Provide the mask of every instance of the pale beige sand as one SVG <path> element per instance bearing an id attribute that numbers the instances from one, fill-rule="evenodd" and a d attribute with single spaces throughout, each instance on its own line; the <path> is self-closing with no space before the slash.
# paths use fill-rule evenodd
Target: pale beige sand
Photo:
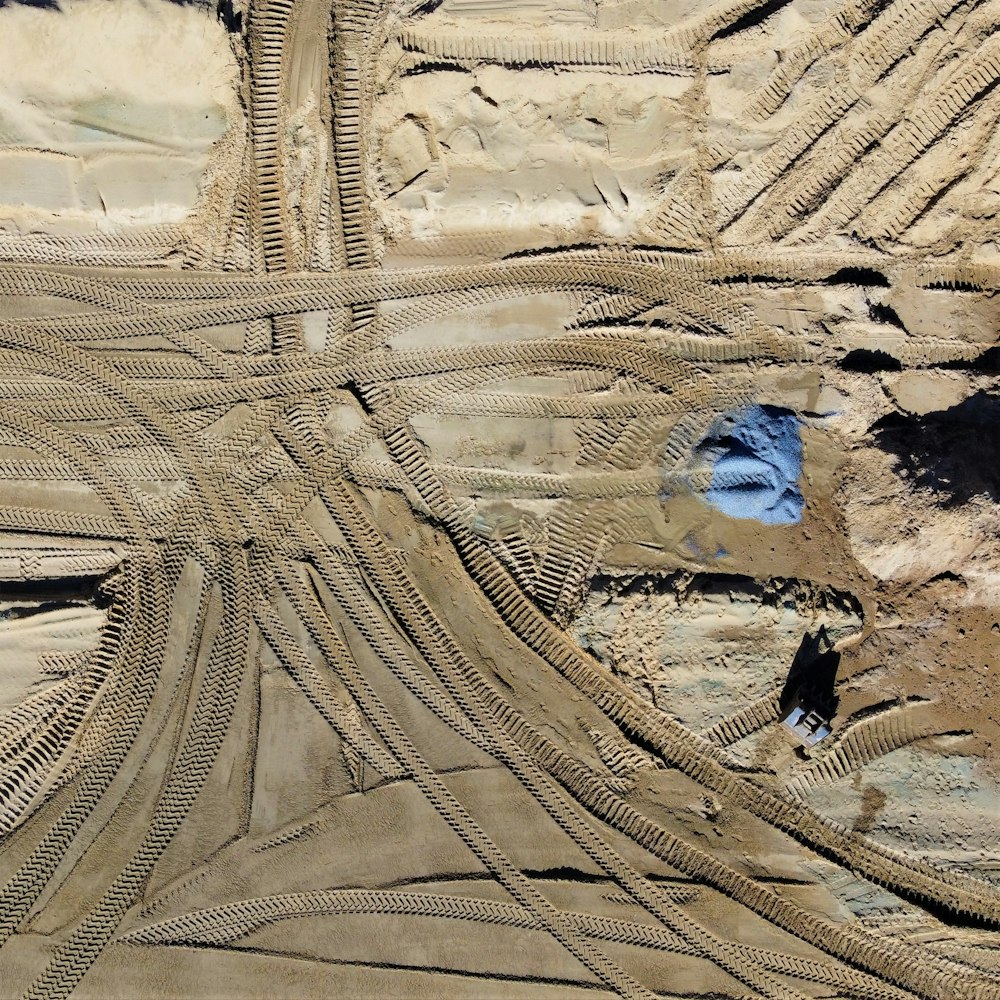
<path id="1" fill-rule="evenodd" d="M 156 0 L 71 0 L 63 10 L 0 10 L 0 997 L 563 1000 L 620 996 L 634 1000 L 997 1000 L 1000 996 L 1000 779 L 996 673 L 1000 648 L 1000 395 L 997 382 L 1000 59 L 997 0 L 250 0 L 215 11 Z"/>
<path id="2" fill-rule="evenodd" d="M 224 28 L 190 5 L 134 1 L 69 0 L 58 12 L 13 4 L 0 11 L 0 64 L 5 67 L 0 87 L 0 222 L 8 231 L 74 234 L 183 221 L 198 204 L 215 143 L 241 118 L 236 91 L 237 65 Z"/>

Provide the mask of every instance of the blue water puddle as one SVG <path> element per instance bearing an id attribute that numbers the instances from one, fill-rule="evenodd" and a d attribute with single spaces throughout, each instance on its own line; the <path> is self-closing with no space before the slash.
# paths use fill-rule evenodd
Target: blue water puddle
<path id="1" fill-rule="evenodd" d="M 805 501 L 797 483 L 802 471 L 803 454 L 799 419 L 792 411 L 779 407 L 756 404 L 746 409 L 728 414 L 719 419 L 697 449 L 702 456 L 713 462 L 712 480 L 706 495 L 707 501 L 718 510 L 734 518 L 756 520 L 766 525 L 783 525 L 800 523 Z"/>

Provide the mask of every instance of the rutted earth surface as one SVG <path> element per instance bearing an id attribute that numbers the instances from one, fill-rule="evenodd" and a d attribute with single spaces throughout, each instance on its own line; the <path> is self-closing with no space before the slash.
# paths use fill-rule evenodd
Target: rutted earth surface
<path id="1" fill-rule="evenodd" d="M 0 995 L 32 997 L 714 997 L 992 1000 L 1000 996 L 1000 779 L 996 673 L 1000 648 L 1000 384 L 998 380 L 1000 10 L 994 0 L 676 0 L 228 0 L 216 8 L 154 0 L 0 3 L 0 792 Z"/>

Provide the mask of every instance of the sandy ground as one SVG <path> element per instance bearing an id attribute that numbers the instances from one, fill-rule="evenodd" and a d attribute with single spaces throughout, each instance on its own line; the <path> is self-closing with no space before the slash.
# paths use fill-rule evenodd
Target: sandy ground
<path id="1" fill-rule="evenodd" d="M 1000 998 L 1000 741 L 996 705 L 1000 618 L 997 341 L 1000 73 L 996 2 L 508 0 L 224 4 L 220 11 L 157 0 L 73 0 L 55 7 L 0 7 L 0 908 L 0 995 L 42 998 L 393 997 L 976 998 Z"/>
<path id="2" fill-rule="evenodd" d="M 7 68 L 0 89 L 0 222 L 8 232 L 83 234 L 182 222 L 205 194 L 205 173 L 211 168 L 216 142 L 241 121 L 237 87 L 237 66 L 224 28 L 194 7 L 137 0 L 107 4 L 72 0 L 55 11 L 39 7 L 12 5 L 0 12 L 0 61 Z"/>

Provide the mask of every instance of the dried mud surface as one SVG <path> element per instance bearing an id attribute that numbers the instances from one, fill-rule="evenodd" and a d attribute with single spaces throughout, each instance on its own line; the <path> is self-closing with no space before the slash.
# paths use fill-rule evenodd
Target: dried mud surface
<path id="1" fill-rule="evenodd" d="M 216 9 L 164 0 L 0 1 L 0 871 L 0 997 L 38 998 L 689 998 L 1000 999 L 1000 480 L 998 367 L 1000 6 L 990 0 L 229 0 Z M 781 721 L 798 705 L 830 730 L 809 746 Z"/>

